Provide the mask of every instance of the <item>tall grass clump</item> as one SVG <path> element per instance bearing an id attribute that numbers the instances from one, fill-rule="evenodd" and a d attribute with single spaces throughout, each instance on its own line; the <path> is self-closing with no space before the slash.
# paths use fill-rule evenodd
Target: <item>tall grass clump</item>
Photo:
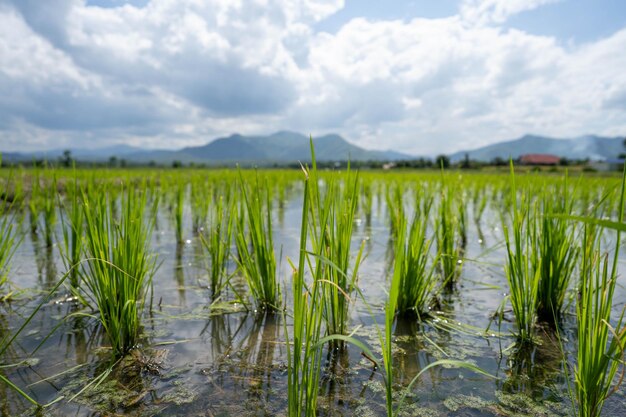
<path id="1" fill-rule="evenodd" d="M 240 171 L 239 181 L 242 198 L 235 241 L 238 253 L 237 262 L 247 282 L 251 295 L 259 308 L 269 310 L 276 310 L 280 309 L 281 296 L 280 287 L 276 275 L 276 262 L 273 244 L 271 210 L 271 201 L 266 183 L 262 189 L 257 175 L 255 185 L 251 190 L 244 180 Z"/>
<path id="2" fill-rule="evenodd" d="M 121 196 L 121 214 L 118 221 L 114 219 L 112 206 L 107 200 L 106 189 L 100 189 L 88 197 L 84 194 L 83 214 L 85 221 L 85 255 L 89 260 L 82 270 L 82 280 L 87 290 L 86 297 L 98 311 L 97 317 L 102 325 L 111 345 L 114 357 L 121 357 L 137 344 L 141 330 L 141 317 L 143 313 L 146 295 L 156 268 L 156 256 L 150 252 L 150 239 L 156 213 L 156 202 L 152 206 L 152 210 L 147 204 L 146 193 L 129 188 Z"/>
<path id="3" fill-rule="evenodd" d="M 554 193 L 545 192 L 541 198 L 540 208 L 541 212 L 536 214 L 533 235 L 536 253 L 541 260 L 539 286 L 537 294 L 537 311 L 538 319 L 547 322 L 554 322 L 561 314 L 569 285 L 578 259 L 579 251 L 576 242 L 575 231 L 564 218 L 555 216 L 555 214 L 564 215 L 571 215 L 573 210 L 574 202 L 570 195 L 566 176 L 561 187 L 557 187 Z"/>
<path id="4" fill-rule="evenodd" d="M 390 234 L 392 238 L 397 238 L 402 218 L 405 214 L 403 191 L 402 187 L 398 184 L 389 184 L 386 191 L 386 201 L 390 224 Z"/>
<path id="5" fill-rule="evenodd" d="M 30 194 L 27 205 L 29 214 L 30 229 L 31 235 L 37 233 L 41 203 L 41 192 L 39 172 L 38 170 L 34 170 L 33 177 L 31 180 L 31 185 Z"/>
<path id="6" fill-rule="evenodd" d="M 183 229 L 184 207 L 185 187 L 186 185 L 183 181 L 179 180 L 177 185 L 176 194 L 176 198 L 174 208 L 174 213 L 175 227 L 176 239 L 179 243 L 183 242 Z"/>
<path id="7" fill-rule="evenodd" d="M 233 229 L 236 216 L 235 212 L 234 199 L 230 201 L 224 202 L 224 197 L 220 197 L 216 205 L 209 208 L 210 214 L 209 229 L 205 235 L 200 233 L 200 238 L 204 248 L 208 253 L 210 262 L 209 269 L 209 275 L 210 287 L 213 297 L 218 296 L 228 281 L 228 263 L 230 258 Z"/>
<path id="8" fill-rule="evenodd" d="M 292 332 L 290 336 L 285 323 L 285 330 L 288 346 L 287 354 L 288 368 L 288 415 L 294 417 L 316 416 L 317 404 L 321 363 L 321 344 L 320 335 L 322 330 L 323 310 L 319 303 L 319 286 L 324 277 L 325 268 L 321 251 L 316 253 L 315 259 L 310 259 L 307 250 L 308 232 L 310 228 L 309 205 L 311 199 L 310 192 L 310 177 L 308 169 L 304 169 L 305 175 L 305 183 L 302 214 L 299 257 L 298 264 L 294 269 L 292 285 L 293 297 L 293 321 Z M 313 282 L 308 286 L 305 279 L 305 269 L 308 264 L 312 269 Z"/>
<path id="9" fill-rule="evenodd" d="M 581 276 L 580 294 L 576 309 L 578 325 L 578 344 L 577 361 L 574 372 L 575 376 L 575 389 L 578 406 L 578 416 L 583 417 L 600 417 L 606 399 L 616 392 L 624 377 L 625 368 L 624 353 L 626 346 L 626 324 L 623 310 L 618 319 L 612 323 L 611 313 L 615 288 L 617 284 L 617 268 L 621 233 L 626 227 L 623 222 L 624 212 L 624 189 L 626 182 L 626 170 L 625 170 L 619 199 L 618 224 L 609 226 L 618 229 L 612 265 L 607 254 L 601 257 L 599 249 L 592 251 L 583 251 L 584 261 L 588 266 L 587 272 Z M 584 234 L 585 246 L 593 245 L 599 248 L 594 230 L 588 230 L 589 226 L 596 227 L 599 223 L 598 219 L 582 219 L 586 222 Z M 620 365 L 623 372 L 616 383 L 615 379 Z"/>
<path id="10" fill-rule="evenodd" d="M 313 228 L 312 239 L 312 245 L 314 253 L 321 253 L 326 262 L 322 266 L 327 270 L 324 274 L 327 282 L 321 288 L 321 297 L 320 302 L 323 307 L 327 334 L 348 334 L 349 311 L 356 282 L 363 249 L 363 245 L 358 249 L 352 266 L 352 237 L 358 201 L 359 181 L 358 173 L 353 176 L 348 165 L 343 190 L 339 185 L 334 176 L 326 182 L 326 193 L 322 196 L 318 187 L 319 181 L 313 148 L 311 148 L 313 162 L 312 167 L 310 192 L 312 213 L 310 217 Z M 334 340 L 330 343 L 337 346 L 343 343 L 338 340 Z"/>
<path id="11" fill-rule="evenodd" d="M 431 261 L 431 249 L 433 242 L 427 235 L 429 217 L 433 201 L 432 196 L 424 195 L 422 201 L 416 201 L 417 210 L 410 225 L 406 242 L 398 242 L 396 249 L 396 267 L 399 275 L 400 287 L 397 303 L 397 309 L 400 314 L 414 312 L 419 318 L 428 314 L 428 309 L 436 291 L 437 281 L 434 277 L 434 272 L 438 261 L 437 256 Z M 405 218 L 399 223 L 406 228 L 407 222 Z M 403 237 L 407 233 L 402 233 Z"/>
<path id="12" fill-rule="evenodd" d="M 11 214 L 11 206 L 4 206 L 4 202 L 0 201 L 0 292 L 4 292 L 5 286 L 8 280 L 10 262 L 16 250 L 19 243 L 18 234 L 18 228 L 19 224 L 16 220 L 15 215 Z M 0 293 L 0 299 L 4 298 L 4 295 Z M 0 167 L 1 165 L 1 158 L 0 160 Z"/>
<path id="13" fill-rule="evenodd" d="M 64 211 L 61 211 L 61 218 L 63 238 L 63 245 L 60 246 L 61 256 L 65 267 L 69 272 L 70 287 L 74 290 L 79 289 L 79 269 L 74 267 L 80 263 L 82 256 L 84 224 L 84 213 L 81 196 L 81 191 L 78 184 L 78 180 L 75 176 L 73 187 L 68 189 L 68 202 L 65 209 L 65 216 L 63 215 Z"/>
<path id="14" fill-rule="evenodd" d="M 206 225 L 208 218 L 210 202 L 211 202 L 210 195 L 210 189 L 207 183 L 197 181 L 191 182 L 191 202 L 192 226 L 195 233 L 200 233 Z"/>
<path id="15" fill-rule="evenodd" d="M 54 229 L 56 224 L 57 194 L 57 182 L 56 175 L 53 179 L 51 184 L 47 184 L 44 192 L 42 204 L 43 202 L 44 226 L 44 233 L 46 245 L 48 247 L 52 247 L 54 242 Z"/>
<path id="16" fill-rule="evenodd" d="M 437 250 L 440 254 L 439 263 L 445 289 L 450 289 L 454 288 L 461 273 L 462 267 L 463 245 L 465 237 L 465 209 L 462 202 L 458 201 L 459 197 L 454 195 L 454 190 L 442 182 L 442 190 L 439 203 L 436 230 L 436 234 Z"/>
<path id="17" fill-rule="evenodd" d="M 523 344 L 534 341 L 534 329 L 536 318 L 537 297 L 541 271 L 541 257 L 533 261 L 533 253 L 534 249 L 529 231 L 530 202 L 528 197 L 524 198 L 518 205 L 513 166 L 511 161 L 511 197 L 513 202 L 511 207 L 512 215 L 510 228 L 506 224 L 503 226 L 507 253 L 507 261 L 505 265 L 505 272 L 510 289 L 510 300 L 517 326 L 517 339 Z"/>

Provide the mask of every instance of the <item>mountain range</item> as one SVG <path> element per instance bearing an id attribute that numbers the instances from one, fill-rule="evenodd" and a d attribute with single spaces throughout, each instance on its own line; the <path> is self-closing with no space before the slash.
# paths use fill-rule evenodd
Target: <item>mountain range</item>
<path id="1" fill-rule="evenodd" d="M 79 160 L 106 161 L 112 156 L 132 162 L 167 164 L 177 161 L 184 163 L 226 164 L 233 163 L 269 165 L 274 163 L 289 164 L 311 160 L 309 137 L 296 132 L 282 131 L 266 136 L 245 136 L 236 134 L 216 139 L 202 146 L 186 147 L 179 150 L 144 150 L 127 146 L 103 148 L 94 150 L 78 149 L 69 149 L 73 157 Z M 313 138 L 316 160 L 321 161 L 338 161 L 342 160 L 361 161 L 373 160 L 380 161 L 389 161 L 414 158 L 410 155 L 392 151 L 381 151 L 367 150 L 350 143 L 336 133 Z M 57 159 L 63 155 L 64 150 L 51 150 L 53 151 L 30 153 L 4 153 L 4 159 L 13 161 L 39 159 Z"/>
<path id="2" fill-rule="evenodd" d="M 146 163 L 171 164 L 174 160 L 187 164 L 192 162 L 213 165 L 227 165 L 237 163 L 248 165 L 294 164 L 300 161 L 310 161 L 309 137 L 299 133 L 287 131 L 282 131 L 266 136 L 245 136 L 236 134 L 216 139 L 202 146 L 187 147 L 177 150 L 149 150 L 123 145 L 94 149 L 69 149 L 73 158 L 84 161 L 102 162 L 114 157 L 137 163 Z M 451 162 L 461 161 L 467 154 L 471 160 L 490 161 L 496 158 L 508 159 L 531 153 L 551 154 L 570 159 L 586 159 L 599 160 L 615 158 L 624 151 L 621 137 L 602 137 L 594 135 L 588 135 L 567 139 L 560 139 L 534 135 L 526 135 L 518 139 L 494 144 L 471 150 L 457 152 L 450 155 Z M 391 161 L 415 159 L 416 156 L 390 150 L 386 151 L 377 151 L 364 149 L 349 142 L 337 134 L 328 134 L 313 139 L 317 161 L 338 161 L 342 160 L 361 161 Z M 3 159 L 7 161 L 27 161 L 35 159 L 44 159 L 55 160 L 63 155 L 64 149 L 27 153 L 3 153 Z"/>
<path id="3" fill-rule="evenodd" d="M 586 135 L 567 139 L 553 138 L 529 134 L 517 139 L 498 143 L 467 151 L 457 152 L 449 156 L 452 162 L 457 162 L 463 159 L 466 153 L 471 160 L 490 161 L 497 157 L 507 160 L 511 158 L 515 159 L 525 154 L 549 154 L 570 159 L 579 159 L 602 160 L 616 158 L 625 151 L 623 143 L 624 137 L 602 137 L 594 135 Z"/>

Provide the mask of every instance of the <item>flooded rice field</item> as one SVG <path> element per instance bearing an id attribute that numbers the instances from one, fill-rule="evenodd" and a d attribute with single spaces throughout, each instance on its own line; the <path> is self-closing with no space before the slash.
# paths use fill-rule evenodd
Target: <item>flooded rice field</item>
<path id="1" fill-rule="evenodd" d="M 294 365 L 294 270 L 306 264 L 305 302 L 316 299 L 312 284 L 317 263 L 326 265 L 322 280 L 336 268 L 330 249 L 315 257 L 315 215 L 309 218 L 307 259 L 300 265 L 305 174 L 297 172 L 246 172 L 244 180 L 235 173 L 201 172 L 150 174 L 152 183 L 136 183 L 141 174 L 108 173 L 111 183 L 134 183 L 148 195 L 148 204 L 160 195 L 155 211 L 142 213 L 153 222 L 147 247 L 154 256 L 154 272 L 139 311 L 139 334 L 133 346 L 116 355 L 101 315 L 106 312 L 88 296 L 94 291 L 83 283 L 91 252 L 81 252 L 76 281 L 70 281 L 66 249 L 72 173 L 60 173 L 52 196 L 43 192 L 53 179 L 50 173 L 41 173 L 38 199 L 52 201 L 54 215 L 28 208 L 34 173 L 24 171 L 5 181 L 24 202 L 8 204 L 3 216 L 14 224 L 14 248 L 0 306 L 0 336 L 4 338 L 0 360 L 0 413 L 4 416 L 27 415 L 76 416 L 287 416 L 294 409 L 289 397 L 297 395 L 290 372 Z M 339 296 L 349 299 L 344 335 L 361 343 L 324 341 L 304 352 L 318 351 L 319 359 L 314 406 L 319 416 L 555 416 L 580 415 L 575 374 L 579 360 L 578 303 L 586 242 L 582 222 L 563 220 L 574 237 L 570 244 L 578 250 L 557 324 L 535 319 L 531 324 L 532 342 L 522 342 L 506 267 L 509 254 L 503 227 L 514 229 L 515 217 L 508 214 L 526 198 L 538 201 L 563 179 L 559 176 L 521 175 L 517 178 L 520 203 L 506 201 L 512 191 L 509 174 L 472 175 L 453 172 L 444 174 L 407 172 L 403 174 L 363 173 L 356 181 L 358 189 L 349 241 L 348 272 L 359 266 L 354 283 Z M 266 188 L 272 240 L 280 298 L 278 308 L 268 308 L 253 297 L 236 240 L 238 226 L 250 234 L 253 226 L 239 214 L 246 209 L 242 181 L 250 184 L 247 197 L 251 199 L 260 174 L 262 187 Z M 398 243 L 406 234 L 393 226 L 400 205 L 408 229 L 415 217 L 425 227 L 427 275 L 432 282 L 424 310 L 395 315 L 391 329 L 390 358 L 385 357 L 386 313 L 397 263 Z M 620 177 L 571 180 L 573 214 L 588 214 L 582 208 L 602 206 L 602 217 L 617 220 Z M 234 218 L 219 292 L 211 283 L 212 259 L 206 248 L 216 222 L 210 213 L 221 197 L 235 202 L 224 208 L 223 224 Z M 619 251 L 611 315 L 612 326 L 616 327 L 626 299 L 623 246 Z M 604 403 L 602 416 L 623 415 L 626 404 L 626 388 L 619 384 L 620 368 L 611 381 L 615 391 Z M 436 235 L 446 227 L 462 230 L 452 243 L 456 268 L 452 284 L 446 284 L 444 238 Z M 321 198 L 347 199 L 350 180 L 339 175 L 336 195 L 330 195 L 329 173 L 315 177 Z M 598 231 L 598 247 L 612 259 L 617 233 L 609 228 Z M 450 194 L 454 200 L 454 225 L 447 225 L 442 207 Z M 122 191 L 110 198 L 119 219 L 125 215 Z M 327 334 L 330 324 L 321 324 L 317 341 Z M 530 216 L 544 213 L 546 208 L 536 203 Z M 242 240 L 252 247 L 255 239 L 244 233 Z M 99 180 L 81 172 L 83 182 Z M 212 183 L 205 191 L 199 195 L 197 186 Z M 81 195 L 81 204 L 88 204 L 87 193 Z M 432 208 L 422 207 L 431 195 Z M 129 235 L 116 242 L 123 246 Z M 441 359 L 440 365 L 426 368 Z"/>

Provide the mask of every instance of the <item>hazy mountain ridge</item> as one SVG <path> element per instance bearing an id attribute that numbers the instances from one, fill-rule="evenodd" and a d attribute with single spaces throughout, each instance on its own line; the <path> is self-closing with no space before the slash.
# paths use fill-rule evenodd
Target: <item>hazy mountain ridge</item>
<path id="1" fill-rule="evenodd" d="M 212 164 L 237 163 L 248 164 L 288 164 L 311 160 L 309 137 L 296 132 L 280 131 L 268 136 L 245 136 L 238 134 L 218 138 L 202 146 L 186 147 L 179 150 L 144 150 L 127 146 L 90 150 L 70 150 L 73 157 L 81 160 L 106 161 L 112 156 L 132 162 L 169 164 L 174 161 Z M 320 161 L 335 161 L 344 160 L 361 161 L 374 160 L 383 161 L 414 158 L 412 156 L 393 151 L 379 151 L 367 150 L 350 143 L 337 134 L 328 134 L 313 138 L 316 159 Z M 20 154 L 12 153 L 10 160 L 57 159 L 64 154 L 60 149 L 52 151 Z"/>
<path id="2" fill-rule="evenodd" d="M 148 150 L 126 145 L 119 145 L 98 149 L 70 149 L 72 157 L 79 160 L 99 162 L 108 161 L 112 156 L 129 162 L 169 164 L 176 160 L 185 163 L 204 163 L 210 165 L 235 163 L 269 165 L 274 163 L 283 164 L 292 164 L 298 161 L 311 161 L 309 137 L 299 133 L 287 131 L 281 131 L 267 136 L 247 136 L 236 134 L 216 139 L 202 146 L 187 147 L 177 150 Z M 598 160 L 615 158 L 625 151 L 623 147 L 623 137 L 603 137 L 595 135 L 588 135 L 567 139 L 561 139 L 529 134 L 519 138 L 465 151 L 460 151 L 450 155 L 451 162 L 457 162 L 463 159 L 467 153 L 470 159 L 488 162 L 496 158 L 508 159 L 531 153 L 551 154 L 570 159 L 585 159 Z M 418 157 L 391 150 L 385 151 L 367 150 L 353 144 L 336 134 L 329 134 L 313 138 L 315 149 L 316 159 L 320 161 L 337 161 L 341 160 L 364 161 L 370 160 L 383 161 L 410 160 Z M 35 159 L 44 159 L 55 160 L 63 156 L 64 149 L 24 153 L 13 152 L 3 153 L 3 160 L 8 161 L 27 161 Z"/>
<path id="3" fill-rule="evenodd" d="M 619 154 L 624 152 L 623 137 L 603 137 L 595 135 L 587 135 L 574 138 L 560 139 L 529 134 L 517 139 L 498 143 L 471 150 L 457 152 L 449 156 L 452 162 L 456 162 L 462 160 L 467 152 L 469 159 L 488 162 L 496 158 L 515 159 L 525 154 L 550 154 L 571 159 L 583 159 L 600 160 L 617 158 Z"/>

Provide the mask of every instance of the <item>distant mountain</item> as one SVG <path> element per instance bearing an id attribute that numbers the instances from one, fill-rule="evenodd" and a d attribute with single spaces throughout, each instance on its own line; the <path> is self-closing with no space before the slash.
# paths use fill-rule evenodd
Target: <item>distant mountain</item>
<path id="1" fill-rule="evenodd" d="M 29 161 L 37 159 L 55 160 L 63 156 L 66 149 L 70 151 L 72 157 L 80 160 L 99 161 L 103 161 L 107 160 L 112 156 L 120 158 L 126 157 L 127 155 L 136 153 L 141 151 L 141 148 L 125 145 L 116 145 L 108 147 L 91 149 L 82 148 L 58 149 L 24 153 L 15 152 L 11 153 L 3 153 L 3 158 L 8 161 Z"/>
<path id="2" fill-rule="evenodd" d="M 309 137 L 296 132 L 282 131 L 268 136 L 245 136 L 237 134 L 216 139 L 203 146 L 187 147 L 177 151 L 154 151 L 140 152 L 128 155 L 127 159 L 142 162 L 154 161 L 158 163 L 169 163 L 176 160 L 186 163 L 192 162 L 213 164 L 222 163 L 264 164 L 281 163 L 295 163 L 299 161 L 310 161 L 311 157 L 310 152 Z M 320 161 L 329 161 L 350 160 L 355 161 L 378 160 L 384 161 L 413 158 L 411 156 L 391 151 L 373 151 L 364 149 L 350 143 L 340 136 L 335 134 L 327 135 L 313 138 L 316 159 Z"/>
<path id="3" fill-rule="evenodd" d="M 309 137 L 296 132 L 282 131 L 268 136 L 245 136 L 237 134 L 216 139 L 202 146 L 188 147 L 178 150 L 147 150 L 125 145 L 120 145 L 96 149 L 69 149 L 73 158 L 84 161 L 105 161 L 114 156 L 129 162 L 169 164 L 176 160 L 183 163 L 230 164 L 234 163 L 268 165 L 275 163 L 290 164 L 300 161 L 311 161 Z M 323 136 L 314 138 L 315 152 L 317 161 L 338 161 L 342 160 L 361 161 L 373 160 L 388 161 L 413 158 L 412 156 L 393 151 L 373 151 L 364 149 L 350 143 L 336 133 Z M 55 160 L 62 157 L 65 148 L 39 152 L 4 154 L 5 161 L 27 161 L 35 159 Z"/>
<path id="4" fill-rule="evenodd" d="M 527 135 L 511 141 L 502 142 L 471 150 L 454 153 L 449 157 L 453 163 L 462 160 L 467 152 L 471 160 L 490 161 L 497 157 L 505 159 L 516 158 L 522 155 L 531 153 L 550 154 L 571 159 L 584 159 L 599 160 L 615 158 L 624 151 L 623 144 L 623 137 L 602 137 L 594 135 L 588 135 L 566 139 L 561 139 L 532 135 Z"/>

